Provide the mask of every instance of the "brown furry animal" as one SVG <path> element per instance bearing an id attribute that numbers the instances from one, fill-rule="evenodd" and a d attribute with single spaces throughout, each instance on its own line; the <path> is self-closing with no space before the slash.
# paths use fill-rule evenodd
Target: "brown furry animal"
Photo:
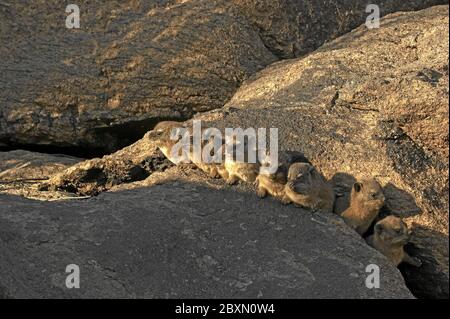
<path id="1" fill-rule="evenodd" d="M 177 122 L 173 121 L 164 121 L 158 123 L 154 128 L 151 134 L 151 138 L 155 141 L 156 146 L 161 150 L 165 157 L 175 164 L 179 164 L 178 159 L 174 157 L 172 153 L 172 149 L 182 138 L 180 136 L 173 140 L 171 138 L 172 131 L 178 128 L 184 128 L 182 123 Z"/>
<path id="2" fill-rule="evenodd" d="M 326 181 L 322 175 L 309 163 L 295 163 L 290 166 L 288 173 L 288 181 L 285 187 L 285 194 L 282 200 L 283 204 L 288 204 L 292 202 L 298 206 L 315 210 L 320 210 L 331 213 L 333 212 L 334 199 L 335 197 L 332 187 Z"/>
<path id="3" fill-rule="evenodd" d="M 201 145 L 201 152 L 195 156 L 193 152 L 194 148 L 193 147 L 193 139 L 191 135 L 191 145 L 190 147 L 189 158 L 193 164 L 197 166 L 201 170 L 206 173 L 209 177 L 214 178 L 218 178 L 222 175 L 218 173 L 224 171 L 223 164 L 213 162 L 209 163 L 204 161 L 203 154 L 205 148 L 209 143 L 213 143 L 213 137 L 208 140 L 202 140 Z M 212 157 L 214 156 L 214 148 L 211 148 L 209 155 Z"/>
<path id="4" fill-rule="evenodd" d="M 257 191 L 257 195 L 261 198 L 266 197 L 268 193 L 272 196 L 282 200 L 285 195 L 285 186 L 287 182 L 287 177 L 289 168 L 293 163 L 300 162 L 307 162 L 307 160 L 302 153 L 289 151 L 285 151 L 280 154 L 278 160 L 278 166 L 276 172 L 272 174 L 268 174 L 260 172 L 256 180 Z M 269 167 L 271 163 L 267 162 L 268 163 L 262 163 L 262 167 L 264 166 Z"/>
<path id="5" fill-rule="evenodd" d="M 265 197 L 269 194 L 274 197 L 281 199 L 285 196 L 285 186 L 287 182 L 287 173 L 284 167 L 279 167 L 277 171 L 273 174 L 259 174 L 256 179 L 257 195 L 261 198 Z"/>
<path id="6" fill-rule="evenodd" d="M 415 257 L 409 256 L 404 250 L 404 246 L 409 242 L 411 233 L 404 222 L 400 218 L 393 216 L 388 216 L 377 223 L 375 226 L 373 235 L 367 238 L 367 243 L 376 249 L 384 255 L 397 266 L 403 262 L 410 264 L 419 268 L 422 264 L 421 260 Z"/>
<path id="7" fill-rule="evenodd" d="M 260 165 L 256 151 L 256 150 L 249 149 L 249 144 L 245 140 L 243 147 L 244 154 L 243 155 L 243 159 L 237 159 L 239 144 L 240 143 L 234 142 L 231 146 L 223 145 L 224 163 L 222 167 L 219 167 L 219 174 L 224 177 L 229 185 L 234 185 L 240 180 L 241 180 L 247 183 L 254 183 L 259 173 Z M 256 163 L 249 162 L 249 152 L 254 150 L 256 157 Z M 231 158 L 228 158 L 224 155 L 226 154 L 225 147 L 230 147 L 231 154 Z"/>
<path id="8" fill-rule="evenodd" d="M 346 223 L 351 227 L 357 231 L 360 235 L 364 235 L 377 217 L 380 210 L 383 206 L 385 202 L 385 199 L 381 185 L 374 179 L 367 179 L 355 183 L 353 186 L 350 197 L 350 206 L 341 215 Z"/>

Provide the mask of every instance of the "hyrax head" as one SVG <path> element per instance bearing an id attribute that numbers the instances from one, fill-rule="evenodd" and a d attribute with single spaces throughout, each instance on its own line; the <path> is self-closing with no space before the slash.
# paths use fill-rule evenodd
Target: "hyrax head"
<path id="1" fill-rule="evenodd" d="M 302 181 L 310 181 L 314 168 L 313 166 L 307 163 L 294 163 L 289 167 L 288 174 L 288 180 L 293 181 L 293 180 Z"/>
<path id="2" fill-rule="evenodd" d="M 376 237 L 377 236 L 386 244 L 392 246 L 403 246 L 409 242 L 411 234 L 411 231 L 408 229 L 406 224 L 400 218 L 393 216 L 388 216 L 377 223 L 374 229 Z"/>
<path id="3" fill-rule="evenodd" d="M 182 124 L 177 122 L 171 121 L 162 121 L 157 124 L 153 129 L 151 133 L 151 136 L 152 140 L 156 142 L 157 144 L 166 141 L 170 140 L 170 136 L 172 129 L 176 128 L 177 127 L 182 127 Z"/>
<path id="4" fill-rule="evenodd" d="M 190 145 L 183 145 L 189 142 L 189 133 L 182 123 L 171 121 L 164 121 L 159 123 L 155 127 L 150 133 L 149 137 L 164 155 L 167 158 L 174 163 L 177 164 L 181 162 L 187 161 L 184 150 Z M 180 142 L 184 142 L 182 143 L 183 148 L 176 148 L 177 154 L 172 154 L 173 147 Z"/>
<path id="5" fill-rule="evenodd" d="M 254 163 L 258 162 L 258 155 L 257 142 L 254 137 L 246 136 L 238 136 L 234 135 L 230 138 L 226 137 L 225 141 L 224 150 L 227 155 L 227 160 L 232 161 L 244 163 Z"/>
<path id="6" fill-rule="evenodd" d="M 182 123 L 177 122 L 173 121 L 161 121 L 155 126 L 153 130 L 158 132 L 165 131 L 169 128 L 177 127 L 182 127 Z"/>
<path id="7" fill-rule="evenodd" d="M 353 186 L 351 196 L 352 200 L 356 200 L 361 203 L 371 208 L 377 209 L 381 209 L 385 202 L 385 197 L 381 185 L 374 179 L 366 179 L 356 182 Z"/>
<path id="8" fill-rule="evenodd" d="M 301 194 L 305 194 L 309 193 L 313 184 L 313 175 L 315 171 L 314 167 L 307 163 L 294 163 L 289 167 L 288 176 L 288 184 L 296 193 Z"/>

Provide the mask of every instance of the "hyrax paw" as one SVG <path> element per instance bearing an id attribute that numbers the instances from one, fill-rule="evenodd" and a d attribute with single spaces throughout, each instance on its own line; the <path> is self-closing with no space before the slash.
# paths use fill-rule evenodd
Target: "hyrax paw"
<path id="1" fill-rule="evenodd" d="M 265 198 L 267 195 L 266 191 L 263 189 L 258 189 L 257 192 L 257 196 L 260 198 Z"/>
<path id="2" fill-rule="evenodd" d="M 287 205 L 291 203 L 290 199 L 285 197 L 283 198 L 282 198 L 281 202 L 283 205 Z"/>
<path id="3" fill-rule="evenodd" d="M 221 177 L 220 176 L 217 172 L 213 171 L 209 173 L 209 177 L 213 179 L 217 179 Z"/>
<path id="4" fill-rule="evenodd" d="M 230 185 L 236 185 L 238 183 L 238 179 L 236 178 L 228 178 L 227 180 L 227 184 Z"/>

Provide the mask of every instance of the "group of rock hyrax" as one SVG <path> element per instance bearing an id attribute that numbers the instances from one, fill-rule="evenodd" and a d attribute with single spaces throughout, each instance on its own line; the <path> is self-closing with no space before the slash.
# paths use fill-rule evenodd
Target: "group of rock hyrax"
<path id="1" fill-rule="evenodd" d="M 257 188 L 257 194 L 261 199 L 269 195 L 278 199 L 285 205 L 292 203 L 297 206 L 314 211 L 318 210 L 329 213 L 335 213 L 335 193 L 331 185 L 300 152 L 283 152 L 279 154 L 278 167 L 275 173 L 262 173 L 261 167 L 269 163 L 254 163 L 240 162 L 234 159 L 230 160 L 224 157 L 222 163 L 205 163 L 193 156 L 192 147 L 188 156 L 190 161 L 212 178 L 223 178 L 228 184 L 233 185 L 241 180 L 247 183 L 253 183 Z M 381 185 L 374 179 L 359 180 L 353 185 L 350 196 L 350 205 L 340 215 L 347 224 L 362 236 L 366 234 L 378 217 L 380 210 L 384 205 L 385 199 Z M 412 257 L 405 252 L 404 247 L 409 241 L 411 232 L 400 218 L 393 216 L 389 216 L 376 222 L 373 229 L 373 234 L 365 238 L 367 243 L 382 253 L 397 266 L 403 262 L 419 267 L 423 264 L 418 258 Z M 182 127 L 182 123 L 169 121 L 159 122 L 152 132 L 152 138 L 160 150 L 171 162 L 178 163 L 171 155 L 172 148 L 179 140 L 171 138 L 171 133 L 174 128 Z"/>

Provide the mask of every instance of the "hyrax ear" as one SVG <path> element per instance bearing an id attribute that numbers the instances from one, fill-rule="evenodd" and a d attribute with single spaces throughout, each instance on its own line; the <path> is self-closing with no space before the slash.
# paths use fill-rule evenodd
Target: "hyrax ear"
<path id="1" fill-rule="evenodd" d="M 383 232 L 383 226 L 380 224 L 376 224 L 374 228 L 375 233 L 379 235 Z"/>
<path id="2" fill-rule="evenodd" d="M 360 192 L 361 191 L 363 186 L 362 185 L 361 183 L 357 182 L 355 183 L 354 183 L 353 187 L 356 192 Z"/>

